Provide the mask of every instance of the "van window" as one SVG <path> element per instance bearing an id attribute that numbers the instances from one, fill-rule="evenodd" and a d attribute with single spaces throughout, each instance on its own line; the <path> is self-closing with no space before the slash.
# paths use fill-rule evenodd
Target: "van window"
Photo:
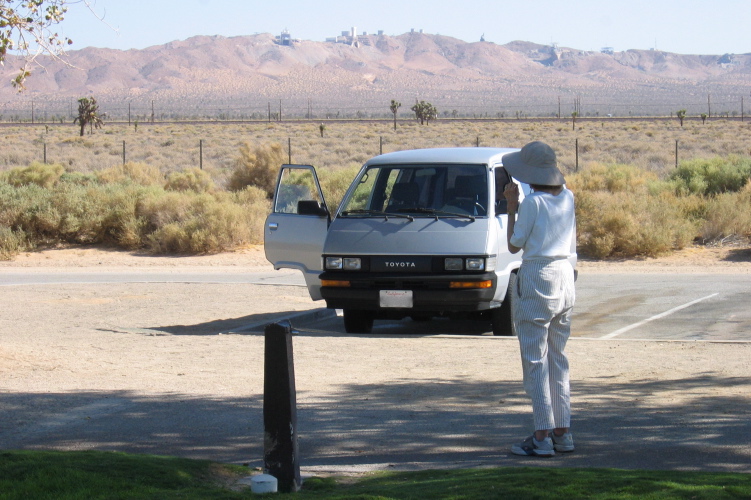
<path id="1" fill-rule="evenodd" d="M 411 214 L 415 216 L 431 216 L 428 211 L 444 212 L 482 216 L 487 216 L 488 188 L 487 169 L 482 165 L 436 165 L 403 165 L 371 166 L 363 172 L 349 198 L 342 201 L 342 211 L 352 212 L 359 211 L 369 211 Z"/>
<path id="2" fill-rule="evenodd" d="M 278 186 L 278 191 L 275 198 L 274 213 L 287 213 L 294 214 L 298 213 L 298 203 L 301 201 L 311 201 L 322 202 L 316 187 L 316 181 L 310 168 L 302 168 L 288 167 L 283 169 Z"/>

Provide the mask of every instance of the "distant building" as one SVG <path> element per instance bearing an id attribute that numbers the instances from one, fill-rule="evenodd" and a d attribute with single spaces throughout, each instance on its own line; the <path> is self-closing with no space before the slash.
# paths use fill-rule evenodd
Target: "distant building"
<path id="1" fill-rule="evenodd" d="M 275 39 L 276 43 L 280 45 L 290 46 L 295 42 L 299 41 L 292 38 L 288 30 L 285 28 L 280 35 L 276 36 Z"/>
<path id="2" fill-rule="evenodd" d="M 611 55 L 615 54 L 614 53 L 614 48 L 612 47 L 605 47 L 601 48 L 601 53 Z"/>
<path id="3" fill-rule="evenodd" d="M 355 47 L 359 47 L 362 45 L 371 45 L 370 38 L 367 31 L 362 31 L 362 33 L 358 33 L 357 27 L 351 27 L 351 29 L 347 31 L 341 31 L 341 35 L 333 37 L 327 37 L 324 41 L 331 43 L 338 43 L 347 44 Z M 383 30 L 378 30 L 378 36 L 383 36 Z"/>

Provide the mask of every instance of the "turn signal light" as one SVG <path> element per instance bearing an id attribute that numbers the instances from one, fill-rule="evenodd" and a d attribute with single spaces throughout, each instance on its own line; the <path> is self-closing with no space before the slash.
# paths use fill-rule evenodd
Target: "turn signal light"
<path id="1" fill-rule="evenodd" d="M 348 287 L 352 286 L 350 281 L 335 280 L 321 280 L 321 285 L 325 287 Z"/>
<path id="2" fill-rule="evenodd" d="M 449 288 L 471 289 L 475 288 L 486 289 L 492 287 L 492 281 L 489 280 L 485 281 L 476 282 L 478 281 L 462 282 L 450 282 Z"/>

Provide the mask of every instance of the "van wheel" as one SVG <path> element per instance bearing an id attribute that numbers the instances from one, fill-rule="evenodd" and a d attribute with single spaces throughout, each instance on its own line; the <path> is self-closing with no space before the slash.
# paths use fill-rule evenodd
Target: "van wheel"
<path id="1" fill-rule="evenodd" d="M 348 333 L 371 333 L 374 320 L 374 315 L 371 311 L 343 309 L 345 331 Z"/>
<path id="2" fill-rule="evenodd" d="M 503 303 L 499 308 L 491 309 L 490 314 L 493 334 L 496 336 L 516 336 L 517 334 L 513 319 L 513 309 L 512 304 L 515 300 L 517 274 L 513 271 L 509 277 L 509 281 L 505 297 Z"/>

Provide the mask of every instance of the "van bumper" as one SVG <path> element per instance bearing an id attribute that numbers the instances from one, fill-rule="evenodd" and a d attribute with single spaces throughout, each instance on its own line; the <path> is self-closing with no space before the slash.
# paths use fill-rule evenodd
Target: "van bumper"
<path id="1" fill-rule="evenodd" d="M 468 275 L 414 276 L 396 275 L 368 276 L 332 273 L 323 273 L 320 280 L 350 281 L 350 287 L 321 286 L 321 294 L 328 308 L 366 310 L 389 312 L 396 312 L 395 308 L 383 308 L 380 304 L 380 291 L 385 290 L 412 290 L 413 304 L 411 308 L 397 310 L 402 311 L 442 313 L 451 312 L 483 311 L 499 305 L 497 303 L 491 306 L 496 290 L 497 276 L 493 273 L 488 273 Z M 488 288 L 450 288 L 450 282 L 481 282 L 490 280 L 493 284 Z"/>

